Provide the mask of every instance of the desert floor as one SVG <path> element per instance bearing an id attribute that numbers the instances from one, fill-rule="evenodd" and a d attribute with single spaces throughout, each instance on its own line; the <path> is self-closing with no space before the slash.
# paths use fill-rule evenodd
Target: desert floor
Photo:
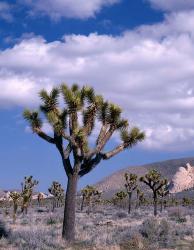
<path id="1" fill-rule="evenodd" d="M 0 234 L 3 236 L 0 241 L 0 249 L 12 249 L 31 250 L 35 249 L 40 250 L 62 249 L 77 250 L 81 249 L 92 250 L 96 249 L 103 250 L 109 249 L 112 250 L 125 250 L 142 249 L 146 250 L 161 249 L 167 249 L 194 250 L 194 209 L 186 207 L 171 207 L 167 208 L 155 218 L 153 216 L 153 207 L 148 207 L 140 208 L 132 211 L 131 215 L 128 215 L 126 210 L 118 207 L 108 206 L 103 206 L 95 207 L 89 215 L 85 212 L 77 211 L 76 218 L 76 242 L 72 245 L 68 245 L 61 238 L 61 233 L 63 213 L 63 208 L 57 208 L 54 212 L 50 212 L 46 207 L 40 207 L 30 208 L 27 215 L 18 213 L 16 222 L 13 224 L 12 213 L 12 208 L 10 208 L 5 215 L 5 208 L 1 208 L 0 221 Z"/>

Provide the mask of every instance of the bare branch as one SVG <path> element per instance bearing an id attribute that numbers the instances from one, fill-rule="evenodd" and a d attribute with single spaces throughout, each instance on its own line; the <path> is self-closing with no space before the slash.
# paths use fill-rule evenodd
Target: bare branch
<path id="1" fill-rule="evenodd" d="M 79 176 L 81 177 L 85 175 L 95 168 L 100 162 L 103 158 L 102 154 L 101 153 L 97 154 L 92 160 L 85 160 L 85 161 L 81 166 L 81 170 L 79 172 Z"/>
<path id="2" fill-rule="evenodd" d="M 71 143 L 69 143 L 64 151 L 64 155 L 66 159 L 69 157 L 72 150 Z"/>
<path id="3" fill-rule="evenodd" d="M 63 131 L 62 133 L 61 133 L 63 138 L 69 141 L 73 146 L 77 147 L 78 146 L 73 137 L 73 136 L 66 135 Z"/>
<path id="4" fill-rule="evenodd" d="M 116 147 L 116 148 L 109 152 L 105 153 L 103 153 L 103 159 L 105 159 L 106 160 L 111 158 L 124 150 L 126 147 L 125 143 L 122 143 L 122 144 Z"/>
<path id="5" fill-rule="evenodd" d="M 102 142 L 101 141 L 104 137 L 108 128 L 108 124 L 103 124 L 105 125 L 102 125 L 99 135 L 96 141 L 96 145 L 98 145 Z"/>
<path id="6" fill-rule="evenodd" d="M 55 136 L 56 146 L 62 158 L 63 165 L 66 173 L 68 177 L 71 174 L 73 174 L 73 170 L 70 162 L 69 156 L 66 155 L 65 152 L 62 142 L 62 138 L 61 136 L 57 136 L 55 133 Z"/>
<path id="7" fill-rule="evenodd" d="M 99 140 L 98 139 L 98 143 L 95 149 L 91 150 L 87 155 L 86 158 L 90 159 L 95 155 L 100 153 L 106 144 L 107 142 L 111 137 L 115 130 L 115 129 L 112 125 L 107 132 L 104 129 L 105 129 L 105 127 L 101 129 L 103 130 L 100 131 L 104 130 L 102 133 L 101 131 L 102 135 L 99 137 L 103 137 Z"/>
<path id="8" fill-rule="evenodd" d="M 54 138 L 53 138 L 49 136 L 45 133 L 39 128 L 34 128 L 34 132 L 40 137 L 46 141 L 52 144 L 55 144 L 55 142 Z"/>

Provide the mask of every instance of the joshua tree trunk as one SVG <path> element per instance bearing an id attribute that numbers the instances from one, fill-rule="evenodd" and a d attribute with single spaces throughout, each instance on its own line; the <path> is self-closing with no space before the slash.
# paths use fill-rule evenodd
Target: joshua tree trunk
<path id="1" fill-rule="evenodd" d="M 127 202 L 129 202 L 128 207 L 128 214 L 132 213 L 131 212 L 131 203 L 132 193 L 128 193 L 128 197 L 129 201 Z"/>
<path id="2" fill-rule="evenodd" d="M 25 203 L 22 207 L 21 212 L 26 215 L 27 215 L 28 211 L 28 207 Z"/>
<path id="3" fill-rule="evenodd" d="M 139 202 L 139 194 L 137 194 L 137 199 L 135 209 L 138 209 L 140 205 Z"/>
<path id="4" fill-rule="evenodd" d="M 164 200 L 164 209 L 168 208 L 167 207 L 167 200 Z"/>
<path id="5" fill-rule="evenodd" d="M 68 180 L 66 194 L 65 200 L 64 217 L 63 226 L 62 237 L 69 242 L 70 242 L 74 241 L 75 235 L 75 218 L 76 202 L 76 198 L 77 186 L 78 178 L 77 174 L 72 174 L 74 175 L 69 175 Z"/>
<path id="6" fill-rule="evenodd" d="M 163 210 L 163 197 L 161 200 L 161 205 L 160 212 L 164 211 Z"/>
<path id="7" fill-rule="evenodd" d="M 13 223 L 17 222 L 16 221 L 16 217 L 17 211 L 18 206 L 17 203 L 14 203 L 14 207 L 13 216 Z"/>
<path id="8" fill-rule="evenodd" d="M 154 216 L 157 216 L 157 197 L 155 193 L 154 196 Z"/>
<path id="9" fill-rule="evenodd" d="M 87 214 L 89 215 L 91 211 L 91 197 L 89 197 L 88 200 L 88 205 Z"/>
<path id="10" fill-rule="evenodd" d="M 83 196 L 81 204 L 81 211 L 83 211 L 84 204 L 85 198 Z"/>
<path id="11" fill-rule="evenodd" d="M 56 205 L 56 200 L 54 196 L 52 199 L 52 212 L 54 212 Z"/>

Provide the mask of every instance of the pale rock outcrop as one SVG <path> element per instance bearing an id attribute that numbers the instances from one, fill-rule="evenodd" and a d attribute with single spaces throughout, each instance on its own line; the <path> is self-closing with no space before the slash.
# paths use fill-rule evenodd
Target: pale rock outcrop
<path id="1" fill-rule="evenodd" d="M 194 187 L 194 167 L 192 167 L 188 162 L 185 167 L 180 167 L 177 172 L 174 176 L 172 180 L 172 182 L 170 186 L 170 193 L 177 193 Z"/>
<path id="2" fill-rule="evenodd" d="M 42 192 L 38 193 L 37 193 L 32 196 L 32 200 L 37 200 L 38 199 L 38 195 L 41 194 L 43 200 L 44 199 L 48 198 L 48 195 Z"/>

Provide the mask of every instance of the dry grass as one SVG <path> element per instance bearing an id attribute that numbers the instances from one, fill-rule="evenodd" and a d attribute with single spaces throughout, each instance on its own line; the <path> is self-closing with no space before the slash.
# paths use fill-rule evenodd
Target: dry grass
<path id="1" fill-rule="evenodd" d="M 12 221 L 11 209 L 5 218 L 4 213 L 0 214 L 0 221 L 4 221 L 5 225 L 0 226 L 0 228 L 7 228 L 8 235 L 0 239 L 0 249 L 39 250 L 65 249 L 74 250 L 115 250 L 140 249 L 144 250 L 155 249 L 177 249 L 186 244 L 191 250 L 194 245 L 194 220 L 193 211 L 187 208 L 171 208 L 166 211 L 157 218 L 152 218 L 152 212 L 149 208 L 135 211 L 129 216 L 124 210 L 116 208 L 103 206 L 99 208 L 88 216 L 86 213 L 77 212 L 76 219 L 76 241 L 73 246 L 69 246 L 61 238 L 62 218 L 63 212 L 61 208 L 57 209 L 54 214 L 45 209 L 30 208 L 28 216 L 18 214 L 15 225 Z"/>

